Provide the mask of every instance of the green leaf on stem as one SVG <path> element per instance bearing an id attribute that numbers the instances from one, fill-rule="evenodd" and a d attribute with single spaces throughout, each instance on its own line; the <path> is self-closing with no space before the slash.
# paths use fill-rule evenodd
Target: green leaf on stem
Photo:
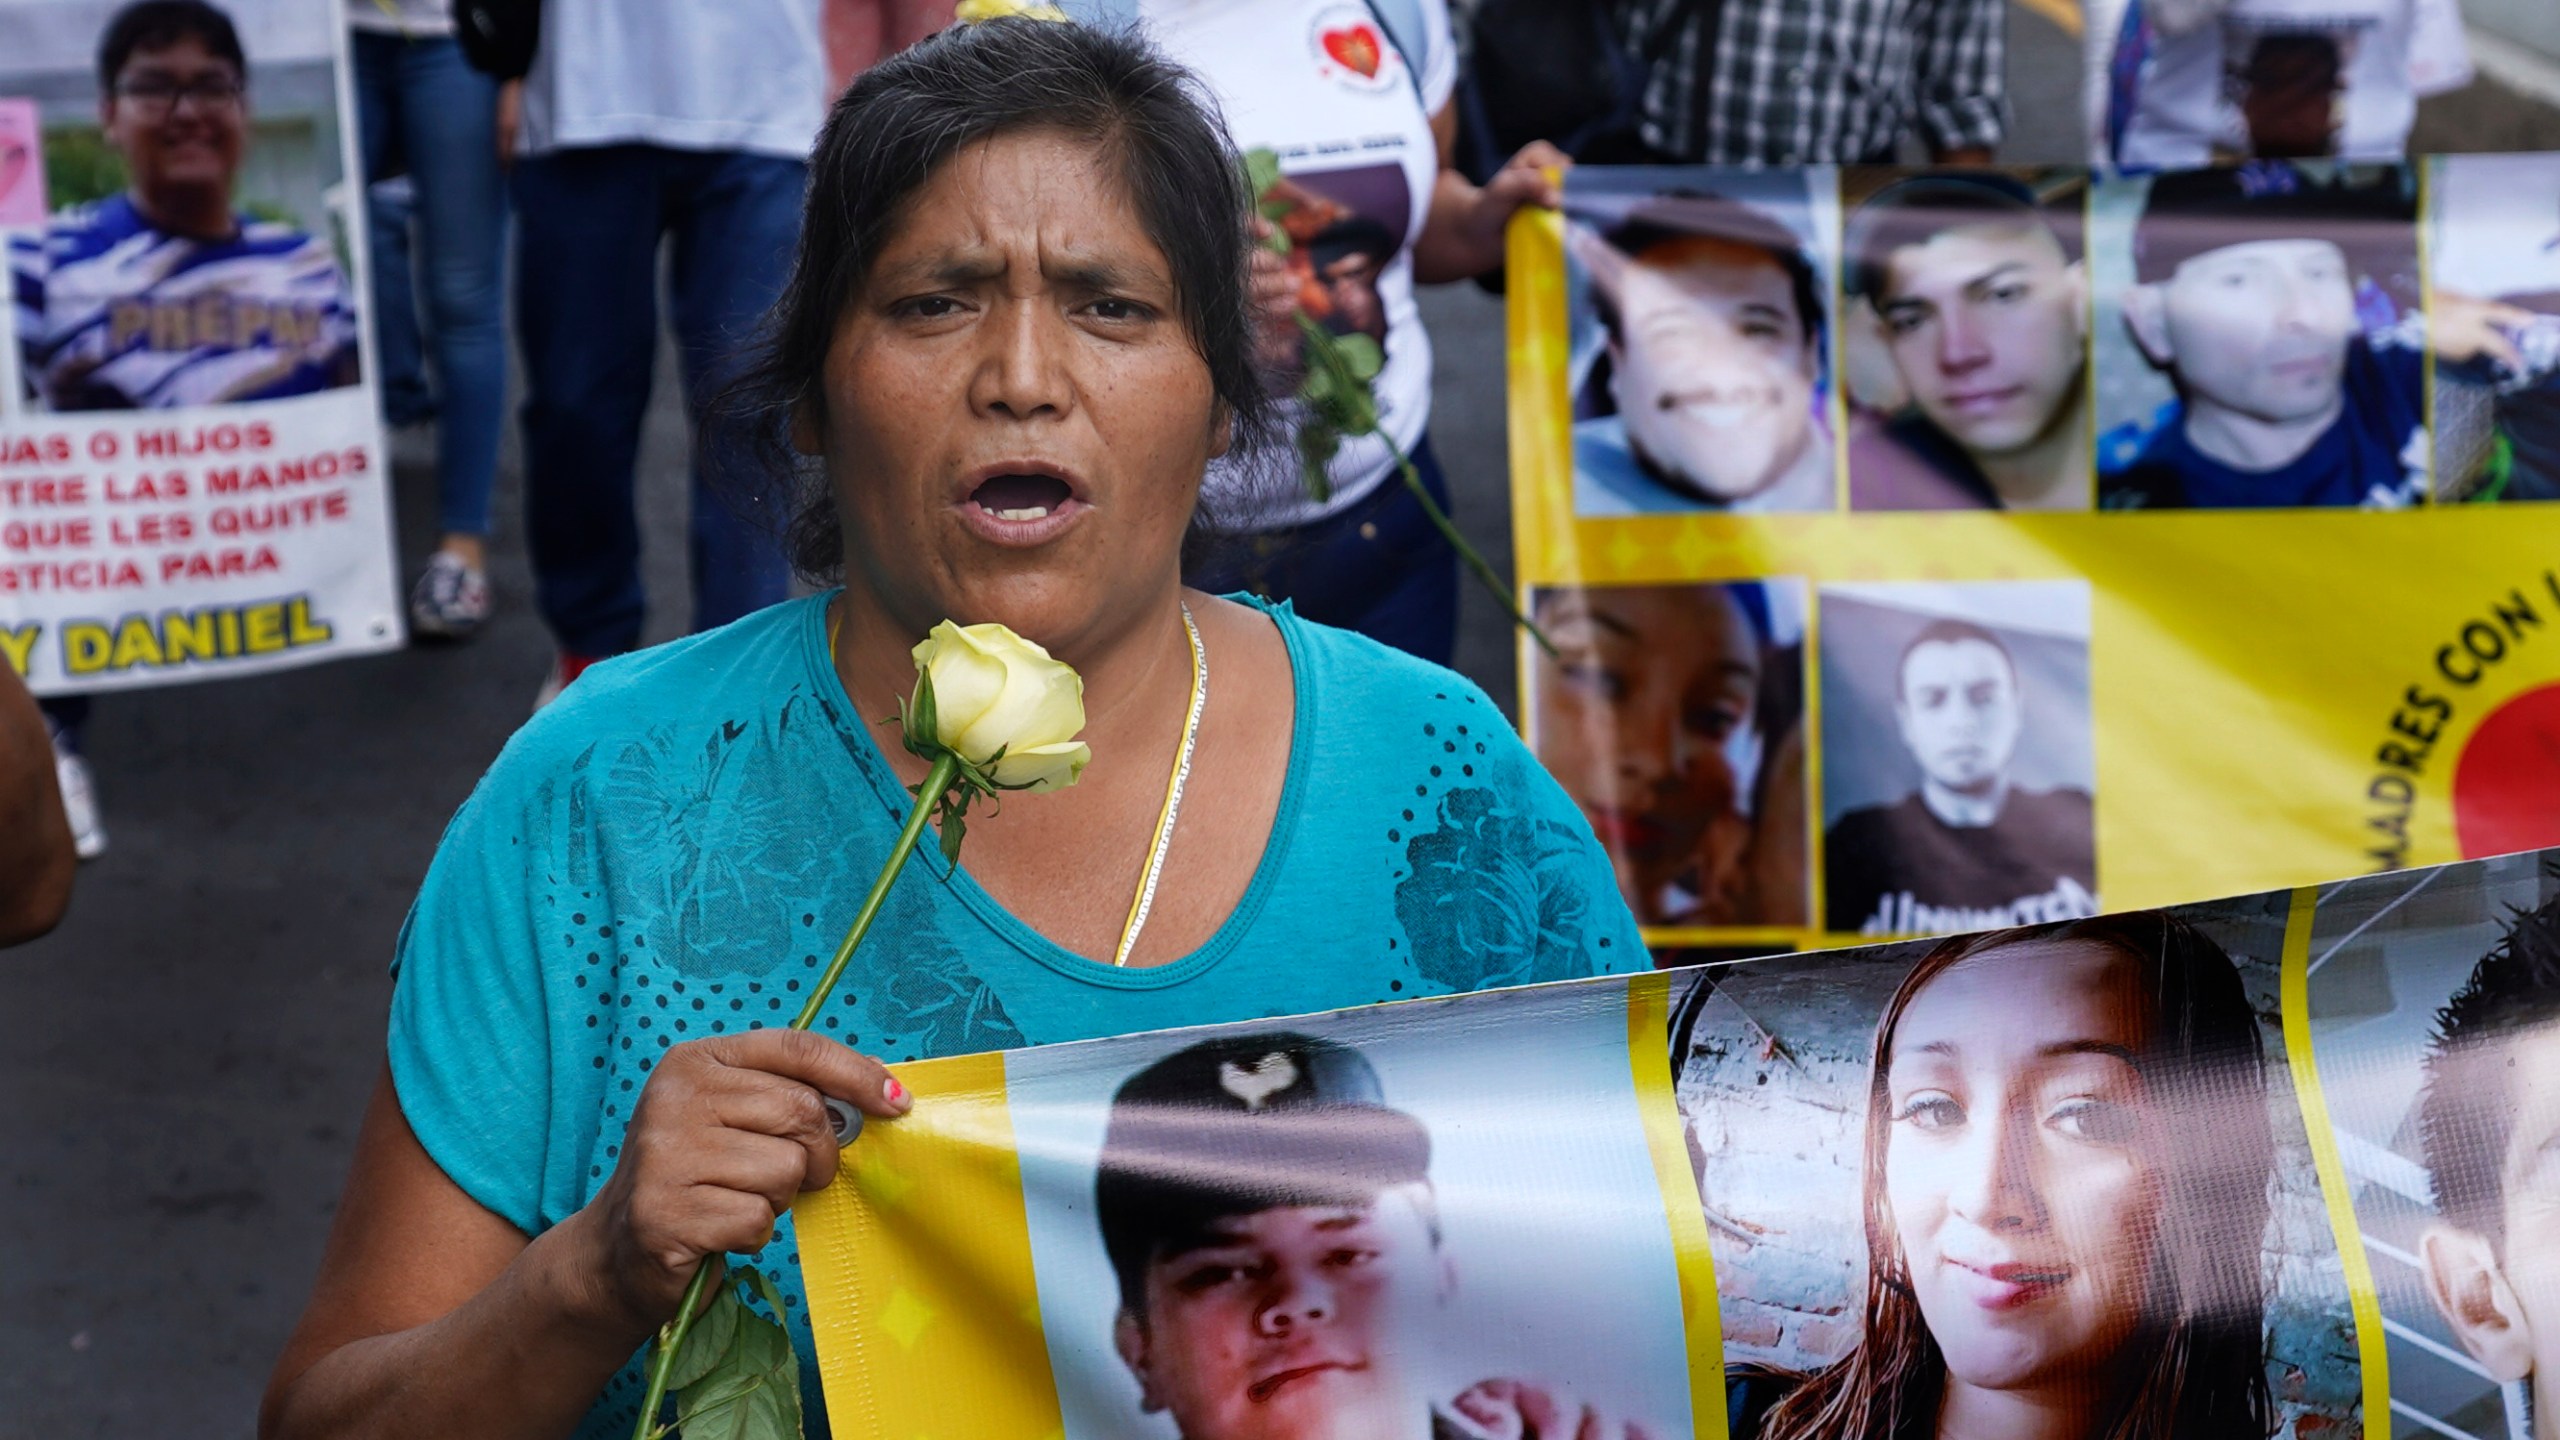
<path id="1" fill-rule="evenodd" d="M 964 806 L 946 802 L 942 809 L 940 825 L 940 850 L 947 864 L 956 866 L 966 829 Z"/>
<path id="2" fill-rule="evenodd" d="M 734 1341 L 719 1365 L 677 1395 L 678 1426 L 685 1440 L 798 1440 L 802 1433 L 797 1358 L 781 1325 L 745 1309 L 731 1291 L 731 1301 L 740 1305 Z"/>
<path id="3" fill-rule="evenodd" d="M 1319 504 L 1331 499 L 1330 465 L 1347 437 L 1378 435 L 1385 440 L 1406 483 L 1428 518 L 1486 590 L 1550 655 L 1556 653 L 1552 640 L 1528 617 L 1511 588 L 1450 520 L 1445 510 L 1428 492 L 1402 447 L 1384 432 L 1373 389 L 1387 358 L 1378 342 L 1365 334 L 1338 335 L 1299 308 L 1293 315 L 1300 336 L 1302 369 L 1295 398 L 1306 410 L 1295 437 L 1302 485 Z M 1283 219 L 1292 206 L 1264 199 L 1280 177 L 1275 154 L 1258 149 L 1244 156 L 1245 178 L 1267 219 Z"/>
<path id="4" fill-rule="evenodd" d="M 745 1266 L 741 1272 L 776 1320 L 780 1320 L 786 1313 L 784 1303 L 779 1291 L 772 1279 L 760 1269 Z"/>
<path id="5" fill-rule="evenodd" d="M 1344 368 L 1355 378 L 1362 381 L 1373 380 L 1382 370 L 1385 358 L 1383 350 L 1376 341 L 1366 334 L 1354 333 L 1336 338 L 1336 347 Z"/>
<path id="6" fill-rule="evenodd" d="M 932 759 L 932 747 L 939 743 L 938 709 L 929 672 L 919 668 L 912 710 L 902 715 L 904 744 L 910 752 L 928 760 Z"/>
<path id="7" fill-rule="evenodd" d="M 1281 167 L 1275 151 L 1266 147 L 1256 147 L 1246 151 L 1242 157 L 1247 187 L 1253 197 L 1258 201 L 1277 183 L 1281 174 Z"/>
<path id="8" fill-rule="evenodd" d="M 1329 465 L 1340 444 L 1340 431 L 1317 416 L 1301 427 L 1298 438 L 1302 483 L 1312 498 L 1320 503 L 1330 499 L 1332 491 Z"/>
<path id="9" fill-rule="evenodd" d="M 749 1314 L 734 1284 L 719 1285 L 714 1301 L 693 1321 L 670 1367 L 668 1388 L 679 1392 L 694 1385 L 726 1358 L 737 1336 L 741 1319 Z"/>

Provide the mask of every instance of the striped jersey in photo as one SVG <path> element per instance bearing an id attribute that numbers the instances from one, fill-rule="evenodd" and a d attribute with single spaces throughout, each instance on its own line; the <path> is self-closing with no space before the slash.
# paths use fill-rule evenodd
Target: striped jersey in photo
<path id="1" fill-rule="evenodd" d="M 11 236 L 10 253 L 16 327 L 27 383 L 51 411 L 174 408 L 302 395 L 353 383 L 357 372 L 358 324 L 344 276 L 327 242 L 289 226 L 242 216 L 232 238 L 207 243 L 154 229 L 124 194 L 61 212 L 40 235 Z"/>

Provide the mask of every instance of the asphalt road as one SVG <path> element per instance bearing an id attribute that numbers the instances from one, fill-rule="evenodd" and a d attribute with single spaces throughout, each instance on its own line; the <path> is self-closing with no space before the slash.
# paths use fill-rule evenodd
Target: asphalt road
<path id="1" fill-rule="evenodd" d="M 495 574 L 500 617 L 476 643 L 335 664 L 291 675 L 114 698 L 100 704 L 90 739 L 114 848 L 83 872 L 72 917 L 53 938 L 0 956 L 0 1010 L 13 1034 L 0 1057 L 0 1437 L 211 1437 L 249 1434 L 259 1389 L 312 1277 L 365 1094 L 379 1070 L 391 943 L 445 821 L 524 714 L 548 660 L 548 643 L 530 610 L 512 435 L 500 489 Z M 1424 304 L 1440 353 L 1435 434 L 1467 530 L 1507 569 L 1500 304 L 1462 285 L 1435 292 Z M 2072 40 L 2022 9 L 2012 49 L 2024 159 L 2071 159 L 2079 65 Z M 672 635 L 684 612 L 682 430 L 664 372 L 644 464 L 656 640 Z M 1510 694 L 1511 647 L 1500 615 L 1469 591 L 1459 665 L 1499 697 Z M 430 450 L 414 433 L 396 445 L 403 531 L 414 557 L 432 536 Z"/>

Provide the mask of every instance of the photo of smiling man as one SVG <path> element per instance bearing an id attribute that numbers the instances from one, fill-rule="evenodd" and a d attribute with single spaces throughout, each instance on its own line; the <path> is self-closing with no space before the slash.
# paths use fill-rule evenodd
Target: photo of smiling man
<path id="1" fill-rule="evenodd" d="M 1992 171 L 1949 171 L 1894 180 L 1850 208 L 1844 247 L 1850 308 L 1844 316 L 1844 350 L 1880 356 L 1880 366 L 1847 365 L 1853 408 L 1848 442 L 1852 510 L 1986 509 L 2085 510 L 2092 504 L 2087 389 L 2088 292 L 2080 244 L 2085 183 L 2075 172 L 2040 190 L 2028 180 Z"/>
<path id="2" fill-rule="evenodd" d="M 1828 258 L 1816 249 L 1815 201 L 1831 202 L 1828 170 L 1761 177 L 1717 174 L 1715 192 L 1678 184 L 1631 196 L 1584 186 L 1569 192 L 1567 241 L 1577 298 L 1572 371 L 1577 401 L 1575 435 L 1575 512 L 1583 518 L 1704 511 L 1752 514 L 1834 509 L 1833 441 L 1829 423 Z M 1610 181 L 1626 186 L 1663 172 L 1631 171 Z"/>
<path id="3" fill-rule="evenodd" d="M 1691 1432 L 1677 1272 L 1626 1059 L 1625 1005 L 1615 990 L 1544 1000 L 1536 1018 L 1541 1076 L 1493 1074 L 1438 1026 L 1397 1023 L 1407 1006 L 1021 1052 L 1007 1058 L 1006 1101 L 1022 1171 L 1041 1309 L 1067 1440 L 1664 1440 Z M 1484 1008 L 1487 1024 L 1523 1022 L 1520 991 L 1450 1001 Z"/>
<path id="4" fill-rule="evenodd" d="M 15 238 L 9 246 L 14 320 L 24 386 L 38 408 L 59 412 L 174 408 L 300 396 L 355 384 L 359 356 L 356 311 L 334 247 L 327 238 L 238 206 L 252 140 L 251 69 L 231 14 L 203 0 L 138 0 L 113 13 L 99 36 L 96 49 L 97 119 L 123 183 L 121 190 L 60 208 L 40 233 Z M 334 141 L 314 150 L 334 156 Z"/>
<path id="5" fill-rule="evenodd" d="M 2115 182 L 2099 214 L 2118 217 L 2139 188 L 2139 212 L 2129 226 L 2100 224 L 2099 237 L 2120 236 L 2102 295 L 2101 333 L 2113 325 L 2129 343 L 2099 350 L 2101 504 L 2107 508 L 2354 507 L 2385 509 L 2415 504 L 2426 490 L 2430 455 L 2424 400 L 2424 321 L 2418 308 L 2414 172 L 2401 168 L 2258 160 L 2239 167 Z"/>
<path id="6" fill-rule="evenodd" d="M 2088 674 L 2089 591 L 2078 581 L 1828 586 L 1819 591 L 1822 643 L 1825 929 L 1870 935 L 1938 934 L 2088 916 L 2098 912 Z"/>

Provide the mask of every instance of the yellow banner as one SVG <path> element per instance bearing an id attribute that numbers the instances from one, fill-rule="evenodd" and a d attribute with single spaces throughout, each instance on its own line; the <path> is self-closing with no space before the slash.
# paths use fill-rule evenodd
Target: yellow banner
<path id="1" fill-rule="evenodd" d="M 2074 171 L 1960 181 L 1901 172 L 1576 171 L 1566 212 L 1523 217 L 1510 241 L 1511 428 L 1518 574 L 1555 656 L 1521 640 L 1523 729 L 1619 858 L 1629 900 L 1658 944 L 1761 944 L 1975 929 L 2519 850 L 2560 837 L 2560 517 L 2534 499 L 2559 494 L 2560 381 L 2560 254 L 2490 199 L 2519 185 L 2560 205 L 2560 156 L 2444 160 L 2422 219 L 2415 171 L 2256 166 L 2197 198 L 2184 177 L 2091 184 Z M 2421 240 L 2443 254 L 2484 297 L 2429 278 Z M 2033 341 L 2036 275 L 2049 277 L 2051 355 Z"/>
<path id="2" fill-rule="evenodd" d="M 1011 1052 L 901 1066 L 917 1107 L 856 1140 L 839 1181 L 800 1206 L 797 1229 L 833 1434 L 851 1440 L 1005 1435 L 1086 1440 L 1527 1440 L 1830 1440 L 2034 1408 L 2057 1436 L 2479 1436 L 2523 1435 L 2560 1367 L 2560 1229 L 2549 1223 L 2560 1094 L 2560 850 L 2153 911 Z"/>

